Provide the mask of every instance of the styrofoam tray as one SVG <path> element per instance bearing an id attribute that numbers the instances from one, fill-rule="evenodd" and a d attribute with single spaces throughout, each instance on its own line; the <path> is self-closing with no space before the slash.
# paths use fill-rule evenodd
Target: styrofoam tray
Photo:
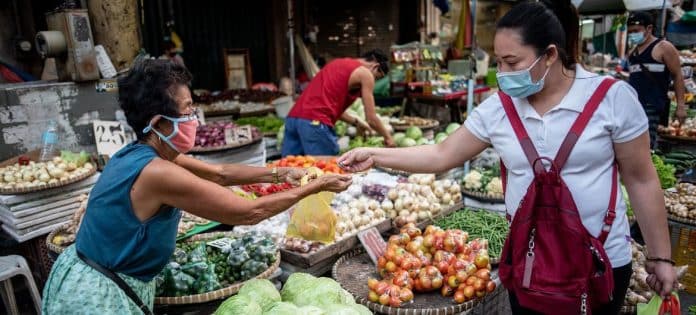
<path id="1" fill-rule="evenodd" d="M 0 226 L 2 229 L 4 231 L 14 239 L 19 242 L 24 242 L 49 233 L 54 230 L 68 222 L 67 220 L 63 222 L 55 223 L 55 224 L 40 228 L 36 230 L 26 233 L 18 233 L 18 231 L 13 230 L 8 227 L 4 224 Z"/>

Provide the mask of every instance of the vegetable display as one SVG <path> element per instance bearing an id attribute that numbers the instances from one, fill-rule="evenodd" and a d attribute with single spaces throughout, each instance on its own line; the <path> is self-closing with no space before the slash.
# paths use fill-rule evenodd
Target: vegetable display
<path id="1" fill-rule="evenodd" d="M 430 219 L 441 212 L 444 207 L 452 206 L 462 200 L 461 191 L 459 185 L 448 179 L 442 180 L 435 180 L 435 174 L 415 174 L 408 177 L 408 183 L 400 183 L 393 189 L 389 190 L 387 196 L 392 208 L 384 210 L 389 218 L 393 218 L 396 226 L 401 227 L 408 223 L 414 223 Z"/>
<path id="2" fill-rule="evenodd" d="M 269 116 L 247 117 L 238 119 L 234 122 L 239 125 L 251 125 L 257 127 L 261 132 L 266 133 L 277 133 L 280 128 L 284 124 L 284 120 L 274 115 L 267 115 Z"/>
<path id="3" fill-rule="evenodd" d="M 443 229 L 457 229 L 467 231 L 471 238 L 484 238 L 488 240 L 488 250 L 491 257 L 499 258 L 506 238 L 509 230 L 509 226 L 507 220 L 501 215 L 485 210 L 480 210 L 462 209 L 438 220 L 434 224 Z"/>
<path id="4" fill-rule="evenodd" d="M 182 216 L 179 223 L 177 231 L 177 236 L 183 235 L 195 228 L 196 225 L 208 225 L 211 221 L 207 219 L 202 218 L 182 210 Z"/>
<path id="5" fill-rule="evenodd" d="M 662 134 L 670 135 L 671 136 L 696 138 L 696 118 L 693 117 L 685 119 L 684 123 L 682 124 L 678 121 L 680 120 L 672 119 L 668 126 L 658 126 L 658 132 Z"/>
<path id="6" fill-rule="evenodd" d="M 669 213 L 675 216 L 687 219 L 696 220 L 696 185 L 689 183 L 679 183 L 675 188 L 666 190 L 665 193 L 665 205 Z"/>
<path id="7" fill-rule="evenodd" d="M 0 188 L 5 189 L 14 189 L 44 187 L 48 184 L 56 184 L 72 180 L 91 172 L 94 167 L 89 161 L 89 155 L 84 152 L 77 154 L 72 153 L 68 151 L 63 151 L 60 157 L 54 157 L 51 161 L 45 162 L 39 162 L 24 160 L 18 163 L 4 167 L 0 167 L 0 173 L 2 176 L 0 179 Z"/>
<path id="8" fill-rule="evenodd" d="M 229 144 L 226 138 L 226 130 L 233 130 L 240 125 L 230 122 L 222 122 L 218 121 L 198 126 L 195 141 L 195 146 L 204 148 L 225 146 Z M 260 135 L 259 131 L 256 127 L 252 127 L 252 138 L 257 139 Z"/>
<path id="9" fill-rule="evenodd" d="M 483 193 L 490 197 L 497 197 L 501 198 L 503 194 L 503 184 L 500 175 L 500 166 L 498 162 L 491 167 L 484 169 L 480 168 L 471 170 L 464 178 L 463 181 L 464 189 L 471 191 Z"/>
<path id="10" fill-rule="evenodd" d="M 256 197 L 260 197 L 276 193 L 285 191 L 293 188 L 292 184 L 288 183 L 276 184 L 271 184 L 265 183 L 267 184 L 254 184 L 242 185 L 241 187 L 245 192 L 253 193 Z"/>
<path id="11" fill-rule="evenodd" d="M 666 164 L 664 160 L 659 156 L 655 154 L 652 154 L 652 161 L 654 165 L 658 175 L 660 182 L 662 188 L 665 189 L 673 187 L 676 183 L 677 180 L 675 176 L 675 167 L 669 164 Z"/>
<path id="12" fill-rule="evenodd" d="M 238 295 L 229 298 L 216 310 L 215 315 L 235 315 L 239 314 L 252 315 L 322 315 L 327 314 L 350 315 L 369 315 L 373 313 L 364 306 L 355 303 L 354 298 L 333 279 L 323 277 L 318 278 L 305 273 L 294 273 L 289 276 L 282 290 L 278 292 L 269 280 L 251 280 L 244 285 Z"/>
<path id="13" fill-rule="evenodd" d="M 277 249 L 275 243 L 270 237 L 256 233 L 251 232 L 238 236 L 228 236 L 220 235 L 216 238 L 204 241 L 178 243 L 170 261 L 159 275 L 155 277 L 156 287 L 156 296 L 175 297 L 214 291 L 240 281 L 248 280 L 265 271 L 275 262 Z M 219 241 L 225 239 L 224 245 L 213 246 L 212 241 Z"/>
<path id="14" fill-rule="evenodd" d="M 328 160 L 318 159 L 314 157 L 310 156 L 293 156 L 291 155 L 286 157 L 268 164 L 269 167 L 305 167 L 303 168 L 315 167 L 321 170 L 326 173 L 342 174 L 345 172 L 336 164 L 336 158 L 332 158 Z"/>
<path id="15" fill-rule="evenodd" d="M 389 239 L 386 252 L 378 258 L 377 268 L 382 280 L 368 279 L 367 285 L 369 289 L 368 298 L 372 302 L 397 308 L 413 299 L 414 293 L 438 291 L 444 296 L 453 296 L 454 302 L 459 304 L 476 298 L 480 298 L 495 290 L 497 284 L 491 279 L 490 266 L 486 240 L 476 239 L 468 242 L 468 233 L 460 230 L 444 230 L 432 225 L 422 231 L 412 224 L 406 224 L 397 235 L 392 235 Z"/>
<path id="16" fill-rule="evenodd" d="M 347 147 L 341 148 L 341 152 L 346 152 L 353 149 L 361 147 L 384 147 L 384 137 L 374 136 L 368 137 L 366 138 L 362 136 L 358 136 L 350 139 Z"/>
<path id="17" fill-rule="evenodd" d="M 681 151 L 673 151 L 666 154 L 662 157 L 665 164 L 673 165 L 677 173 L 682 173 L 688 169 L 692 168 L 696 166 L 696 154 L 688 151 L 683 150 Z"/>
<path id="18" fill-rule="evenodd" d="M 391 118 L 390 123 L 395 126 L 412 127 L 427 127 L 432 125 L 437 122 L 435 120 L 418 117 L 410 116 L 405 116 L 401 118 Z"/>

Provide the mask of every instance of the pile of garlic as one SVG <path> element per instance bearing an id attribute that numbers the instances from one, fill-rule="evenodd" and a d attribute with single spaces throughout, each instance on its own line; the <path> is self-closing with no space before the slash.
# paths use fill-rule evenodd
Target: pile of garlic
<path id="1" fill-rule="evenodd" d="M 377 200 L 370 199 L 365 196 L 362 196 L 357 199 L 351 201 L 347 204 L 342 204 L 337 207 L 336 212 L 337 219 L 336 230 L 336 240 L 341 240 L 351 236 L 362 230 L 375 225 L 386 219 L 386 214 Z"/>
<path id="2" fill-rule="evenodd" d="M 460 186 L 455 182 L 449 179 L 441 180 L 435 180 L 435 175 L 431 174 L 414 174 L 408 177 L 408 183 L 400 183 L 393 189 L 388 192 L 388 200 L 383 201 L 382 208 L 386 210 L 388 218 L 393 218 L 397 227 L 403 226 L 408 223 L 413 223 L 431 218 L 439 214 L 443 207 L 449 207 L 454 205 L 462 199 L 461 190 Z M 391 201 L 391 207 L 389 207 L 388 201 Z"/>
<path id="3" fill-rule="evenodd" d="M 31 161 L 26 165 L 16 164 L 0 168 L 0 173 L 2 176 L 0 182 L 0 188 L 5 189 L 14 189 L 44 187 L 51 184 L 55 184 L 71 180 L 88 173 L 92 170 L 94 166 L 88 162 L 81 166 L 77 166 L 76 164 L 71 162 L 67 163 L 60 157 L 55 157 L 52 161 L 44 162 L 37 162 Z"/>

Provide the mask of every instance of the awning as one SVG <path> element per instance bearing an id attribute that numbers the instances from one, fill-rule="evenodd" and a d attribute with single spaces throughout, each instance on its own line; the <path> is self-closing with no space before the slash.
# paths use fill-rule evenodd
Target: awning
<path id="1" fill-rule="evenodd" d="M 670 0 L 596 0 L 572 0 L 572 3 L 577 7 L 580 14 L 584 15 L 607 14 L 615 14 L 622 13 L 626 11 L 637 11 L 657 9 L 663 9 L 663 3 L 665 7 L 671 7 L 672 5 Z"/>

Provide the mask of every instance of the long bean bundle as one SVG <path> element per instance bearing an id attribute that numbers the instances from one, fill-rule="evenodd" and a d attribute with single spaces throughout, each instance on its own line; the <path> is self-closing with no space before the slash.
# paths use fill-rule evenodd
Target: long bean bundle
<path id="1" fill-rule="evenodd" d="M 436 221 L 435 224 L 444 229 L 459 229 L 468 232 L 470 239 L 478 238 L 487 239 L 489 242 L 489 253 L 492 257 L 499 258 L 509 229 L 506 219 L 501 215 L 485 210 L 473 210 L 468 208 L 464 208 Z"/>

